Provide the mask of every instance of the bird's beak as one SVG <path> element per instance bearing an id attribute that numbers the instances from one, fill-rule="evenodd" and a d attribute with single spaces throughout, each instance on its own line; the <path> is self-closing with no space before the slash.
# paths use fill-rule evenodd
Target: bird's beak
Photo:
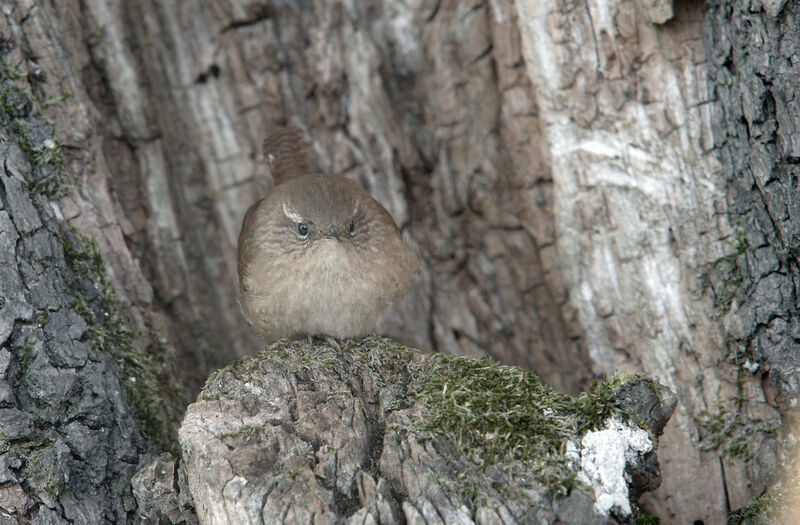
<path id="1" fill-rule="evenodd" d="M 335 238 L 339 243 L 343 242 L 341 240 L 340 233 L 337 227 L 333 226 L 331 226 L 328 231 L 326 235 L 328 237 Z"/>

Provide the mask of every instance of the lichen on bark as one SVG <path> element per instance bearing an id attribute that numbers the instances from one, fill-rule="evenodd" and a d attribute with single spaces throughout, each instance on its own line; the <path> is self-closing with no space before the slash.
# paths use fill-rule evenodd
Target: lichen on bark
<path id="1" fill-rule="evenodd" d="M 143 429 L 158 449 L 179 455 L 177 432 L 181 417 L 188 401 L 188 395 L 181 375 L 177 369 L 174 349 L 163 336 L 150 345 L 146 345 L 131 326 L 130 313 L 127 307 L 118 296 L 107 274 L 105 262 L 94 239 L 65 224 L 61 228 L 62 240 L 66 262 L 73 271 L 72 285 L 74 292 L 70 305 L 87 322 L 89 339 L 94 351 L 108 354 L 118 376 L 135 408 Z"/>
<path id="2" fill-rule="evenodd" d="M 580 507 L 585 522 L 599 521 L 604 516 L 592 508 L 593 490 L 577 477 L 581 455 L 568 454 L 568 443 L 579 446 L 582 436 L 614 419 L 636 422 L 647 430 L 654 444 L 675 404 L 675 397 L 651 379 L 624 375 L 599 384 L 575 399 L 543 385 L 533 373 L 501 365 L 490 359 L 418 354 L 386 338 L 369 338 L 362 341 L 340 341 L 337 347 L 321 340 L 274 343 L 260 353 L 227 366 L 210 377 L 197 402 L 189 407 L 180 434 L 188 482 L 198 513 L 211 523 L 271 521 L 282 524 L 281 511 L 296 518 L 314 514 L 325 522 L 374 518 L 390 524 L 435 512 L 447 522 L 492 522 L 488 516 L 506 515 L 511 523 L 524 522 L 534 515 L 545 521 L 564 518 Z M 659 484 L 655 454 L 633 455 L 629 467 L 632 499 Z M 619 519 L 626 520 L 623 508 L 615 508 Z M 254 501 L 264 502 L 254 511 Z"/>
<path id="3" fill-rule="evenodd" d="M 68 172 L 65 166 L 65 159 L 62 146 L 56 136 L 54 126 L 42 113 L 42 106 L 58 103 L 59 99 L 49 99 L 43 102 L 30 92 L 27 72 L 10 68 L 5 63 L 0 68 L 0 123 L 13 133 L 18 144 L 26 154 L 31 165 L 31 171 L 26 177 L 30 190 L 44 195 L 51 199 L 65 196 L 77 182 L 77 178 Z"/>

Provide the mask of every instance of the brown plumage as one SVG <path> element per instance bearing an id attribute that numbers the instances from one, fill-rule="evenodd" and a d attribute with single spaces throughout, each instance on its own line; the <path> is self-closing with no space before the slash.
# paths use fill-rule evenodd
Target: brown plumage
<path id="1" fill-rule="evenodd" d="M 263 143 L 263 153 L 272 173 L 274 184 L 278 185 L 293 177 L 310 173 L 307 151 L 308 145 L 303 132 L 300 128 L 291 127 L 287 128 L 281 128 L 270 134 Z"/>
<path id="2" fill-rule="evenodd" d="M 342 338 L 363 336 L 373 332 L 377 317 L 385 307 L 404 293 L 420 266 L 416 253 L 405 243 L 390 214 L 356 182 L 338 176 L 305 174 L 297 169 L 306 169 L 305 147 L 292 144 L 290 138 L 298 135 L 283 130 L 270 135 L 270 151 L 285 178 L 262 199 L 251 206 L 244 219 L 239 237 L 238 257 L 240 301 L 244 315 L 254 332 L 268 341 L 312 335 L 321 335 Z M 284 154 L 293 157 L 291 161 L 283 159 Z"/>

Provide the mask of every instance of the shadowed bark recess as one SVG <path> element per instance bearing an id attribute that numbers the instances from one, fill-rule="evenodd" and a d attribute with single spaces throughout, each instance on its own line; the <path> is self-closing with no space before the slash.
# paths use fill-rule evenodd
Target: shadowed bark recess
<path id="1" fill-rule="evenodd" d="M 109 2 L 105 0 L 70 0 L 48 3 L 29 0 L 8 6 L 4 13 L 11 67 L 35 71 L 38 94 L 54 103 L 45 109 L 59 136 L 80 163 L 78 191 L 59 201 L 60 212 L 82 231 L 95 235 L 121 295 L 138 310 L 154 313 L 176 350 L 195 390 L 210 371 L 259 347 L 241 319 L 235 293 L 235 243 L 244 212 L 271 182 L 260 144 L 269 133 L 286 122 L 302 126 L 311 140 L 314 169 L 358 179 L 391 213 L 425 260 L 424 276 L 410 299 L 385 315 L 379 329 L 419 348 L 457 354 L 486 355 L 534 369 L 560 389 L 577 393 L 589 374 L 577 342 L 579 335 L 560 312 L 566 297 L 555 256 L 550 176 L 540 146 L 536 104 L 521 55 L 516 16 L 510 5 L 497 6 L 505 14 L 492 17 L 488 5 L 372 2 L 331 6 L 265 2 Z"/>
<path id="2" fill-rule="evenodd" d="M 486 355 L 530 369 L 561 391 L 576 393 L 601 374 L 644 371 L 681 394 L 678 408 L 661 441 L 663 487 L 642 497 L 649 511 L 667 521 L 721 524 L 731 509 L 745 504 L 767 487 L 779 457 L 777 430 L 797 400 L 798 294 L 797 158 L 797 5 L 789 2 L 696 2 L 661 0 L 491 0 L 483 2 L 413 0 L 319 3 L 298 1 L 20 0 L 0 7 L 3 133 L 8 137 L 4 176 L 0 318 L 0 406 L 22 444 L 32 416 L 37 430 L 51 432 L 54 448 L 65 429 L 48 411 L 82 404 L 85 382 L 108 385 L 106 419 L 84 424 L 93 432 L 123 424 L 122 384 L 146 432 L 160 448 L 171 448 L 183 396 L 149 396 L 161 386 L 175 385 L 169 357 L 174 346 L 190 392 L 197 392 L 210 371 L 260 348 L 245 326 L 236 299 L 235 243 L 243 214 L 272 181 L 260 144 L 277 126 L 299 125 L 310 141 L 313 168 L 358 180 L 389 210 L 423 260 L 423 275 L 410 297 L 383 316 L 380 331 L 414 347 L 451 354 Z M 42 485 L 20 483 L 26 460 L 8 456 L 0 489 L 17 513 L 45 512 Z M 88 366 L 124 365 L 105 379 L 26 380 L 37 343 L 53 369 L 78 369 L 85 349 Z M 57 384 L 65 404 L 42 404 L 43 415 L 17 416 L 22 404 Z M 120 492 L 102 501 L 103 513 L 116 518 L 128 512 L 130 496 L 119 480 Z M 84 488 L 131 473 L 126 462 L 102 469 Z M 125 446 L 145 450 L 137 430 Z M 64 290 L 42 296 L 36 283 Z M 42 452 L 53 465 L 66 456 Z M 339 500 L 337 514 L 355 500 Z"/>
<path id="3" fill-rule="evenodd" d="M 243 213 L 270 180 L 260 144 L 271 131 L 287 122 L 302 126 L 312 143 L 312 160 L 317 170 L 357 179 L 386 206 L 426 260 L 423 279 L 409 300 L 384 316 L 380 330 L 420 348 L 457 354 L 492 355 L 506 362 L 532 367 L 560 388 L 576 393 L 588 375 L 573 334 L 567 330 L 558 305 L 564 301 L 552 255 L 553 232 L 547 167 L 538 149 L 536 107 L 522 64 L 513 9 L 502 20 L 491 17 L 487 5 L 372 2 L 336 5 L 258 2 L 177 2 L 145 3 L 85 1 L 82 10 L 88 22 L 80 28 L 89 47 L 92 103 L 106 116 L 98 127 L 105 159 L 113 159 L 114 176 L 108 180 L 127 243 L 154 288 L 153 307 L 171 318 L 169 335 L 200 378 L 226 361 L 256 349 L 241 320 L 235 298 L 235 241 Z M 70 17 L 62 3 L 52 9 Z"/>

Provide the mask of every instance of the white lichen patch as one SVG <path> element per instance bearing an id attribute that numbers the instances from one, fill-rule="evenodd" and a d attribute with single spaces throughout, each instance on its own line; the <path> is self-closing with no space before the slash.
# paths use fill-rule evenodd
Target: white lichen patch
<path id="1" fill-rule="evenodd" d="M 645 454 L 653 449 L 653 445 L 646 431 L 623 423 L 617 417 L 607 421 L 604 430 L 587 432 L 580 443 L 580 467 L 579 478 L 593 488 L 595 497 L 595 509 L 606 517 L 613 508 L 618 513 L 626 517 L 631 514 L 625 471 L 626 463 L 639 455 Z M 577 458 L 577 450 L 572 449 L 572 457 Z"/>

